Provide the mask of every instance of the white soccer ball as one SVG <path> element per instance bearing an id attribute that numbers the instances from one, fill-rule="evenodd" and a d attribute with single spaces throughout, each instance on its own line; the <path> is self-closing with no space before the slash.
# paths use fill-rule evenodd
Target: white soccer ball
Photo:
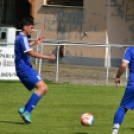
<path id="1" fill-rule="evenodd" d="M 92 114 L 88 113 L 84 113 L 81 117 L 81 124 L 85 126 L 89 126 L 93 125 L 94 121 L 94 116 Z"/>

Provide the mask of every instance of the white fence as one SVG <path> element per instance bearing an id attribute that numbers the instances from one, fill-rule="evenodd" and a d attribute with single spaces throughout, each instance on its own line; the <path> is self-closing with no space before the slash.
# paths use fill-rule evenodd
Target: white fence
<path id="1" fill-rule="evenodd" d="M 89 47 L 107 47 L 108 51 L 107 53 L 107 57 L 106 61 L 107 59 L 106 72 L 106 78 L 105 83 L 107 86 L 108 82 L 109 75 L 110 59 L 110 49 L 113 48 L 122 48 L 131 46 L 133 45 L 120 45 L 116 44 L 118 45 L 114 44 L 93 44 L 91 43 L 77 42 L 64 41 L 60 40 L 44 40 L 44 43 L 38 44 L 37 47 L 37 52 L 39 51 L 38 48 L 39 45 L 40 47 L 40 53 L 43 54 L 43 47 L 47 45 L 52 46 L 57 46 L 57 53 L 56 66 L 55 79 L 57 83 L 59 79 L 58 73 L 59 75 L 59 50 L 60 46 L 82 46 L 86 47 L 84 46 Z M 41 76 L 42 64 L 42 59 L 39 59 L 39 63 L 38 72 Z M 126 69 L 126 80 L 128 76 L 128 69 Z M 0 45 L 10 45 L 6 43 L 5 43 L 0 43 Z M 30 41 L 35 39 L 29 39 Z M 36 65 L 38 61 L 36 59 Z M 11 45 L 13 45 L 13 44 L 9 44 Z M 65 44 L 62 44 L 63 43 Z"/>
<path id="2" fill-rule="evenodd" d="M 109 66 L 110 62 L 110 50 L 112 47 L 121 48 L 132 46 L 133 45 L 126 45 L 110 44 L 97 44 L 77 42 L 66 41 L 58 40 L 57 41 L 51 40 L 47 40 L 43 42 L 46 42 L 38 45 L 42 46 L 41 47 L 41 52 L 40 50 L 41 55 L 43 52 L 43 47 L 44 45 L 55 46 L 53 45 L 57 46 L 57 54 L 56 69 L 56 79 L 55 77 L 56 82 L 58 82 L 58 78 L 59 66 L 59 47 L 62 46 L 79 46 L 94 47 L 106 47 L 108 48 L 107 57 L 107 62 L 106 69 L 107 67 L 106 72 L 106 86 L 108 83 L 109 74 L 109 70 L 110 64 Z M 41 76 L 42 61 L 42 59 L 39 59 L 39 69 L 38 71 Z M 128 67 L 126 70 L 126 80 L 128 77 Z M 53 43 L 51 44 L 45 44 L 47 43 Z M 61 44 L 63 43 L 69 43 L 67 44 Z"/>

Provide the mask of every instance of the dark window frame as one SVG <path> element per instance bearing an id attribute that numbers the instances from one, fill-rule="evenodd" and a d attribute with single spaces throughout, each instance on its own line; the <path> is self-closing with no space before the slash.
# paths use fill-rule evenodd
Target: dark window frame
<path id="1" fill-rule="evenodd" d="M 9 25 L 14 26 L 15 25 L 15 21 L 16 13 L 15 12 L 16 2 L 9 4 L 8 5 L 7 0 L 0 0 L 0 25 Z M 11 13 L 10 16 L 7 16 L 10 14 L 6 14 L 8 13 L 7 10 L 9 9 L 9 7 L 12 12 L 9 13 Z M 11 16 L 12 15 L 14 16 Z"/>
<path id="2" fill-rule="evenodd" d="M 46 0 L 48 6 L 49 5 L 54 5 L 67 6 L 78 6 L 83 7 L 83 0 Z"/>

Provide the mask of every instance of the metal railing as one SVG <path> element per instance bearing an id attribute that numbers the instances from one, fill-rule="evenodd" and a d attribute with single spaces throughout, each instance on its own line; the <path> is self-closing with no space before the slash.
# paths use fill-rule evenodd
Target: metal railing
<path id="1" fill-rule="evenodd" d="M 129 47 L 133 45 L 127 45 L 111 44 L 100 44 L 80 42 L 67 41 L 63 40 L 44 40 L 44 43 L 40 44 L 37 45 L 41 45 L 41 54 L 43 54 L 43 46 L 46 45 L 53 46 L 57 46 L 57 54 L 56 69 L 56 82 L 58 82 L 58 78 L 59 64 L 59 50 L 60 46 L 83 46 L 90 47 L 88 46 L 93 47 L 107 47 L 108 49 L 107 58 L 107 62 L 106 69 L 107 67 L 106 76 L 106 85 L 108 84 L 109 70 L 110 64 L 109 66 L 110 60 L 110 48 L 112 47 L 116 47 L 118 48 Z M 39 69 L 38 71 L 41 76 L 41 69 L 42 63 L 42 59 L 39 59 Z M 128 67 L 126 70 L 126 80 L 128 77 Z M 72 43 L 70 44 L 60 44 L 62 43 Z M 46 43 L 53 43 L 51 44 L 44 44 Z M 54 43 L 56 44 L 53 44 Z"/>
<path id="2" fill-rule="evenodd" d="M 45 39 L 43 43 L 39 44 L 37 44 L 37 49 L 39 45 L 41 46 L 40 51 L 41 54 L 43 54 L 43 46 L 49 45 L 50 46 L 57 46 L 57 51 L 56 49 L 57 53 L 56 68 L 56 77 L 55 79 L 57 83 L 58 79 L 59 65 L 59 52 L 60 50 L 59 51 L 60 46 L 79 46 L 94 47 L 107 47 L 108 49 L 107 58 L 106 73 L 106 85 L 108 84 L 109 70 L 110 64 L 109 66 L 110 60 L 110 48 L 113 47 L 121 48 L 133 46 L 134 45 L 126 45 L 110 44 L 100 44 L 80 42 L 67 41 L 63 40 L 47 40 Z M 42 60 L 40 57 L 39 61 L 39 65 L 38 70 L 39 75 L 41 75 L 42 64 Z M 0 43 L 1 46 L 1 44 L 4 45 L 13 45 L 15 44 L 4 43 Z M 128 77 L 128 67 L 126 70 L 126 80 Z M 31 41 L 35 39 L 29 39 Z M 61 44 L 63 43 L 69 43 L 67 44 Z M 50 43 L 51 44 L 46 44 L 46 43 Z M 37 65 L 37 60 L 36 63 Z M 38 53 L 38 50 L 37 51 Z"/>

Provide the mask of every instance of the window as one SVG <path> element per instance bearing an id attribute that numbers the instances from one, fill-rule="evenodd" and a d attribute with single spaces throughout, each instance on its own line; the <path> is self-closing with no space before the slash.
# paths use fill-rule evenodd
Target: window
<path id="1" fill-rule="evenodd" d="M 49 5 L 57 5 L 70 6 L 81 6 L 82 8 L 83 4 L 83 0 L 46 0 L 46 3 Z"/>
<path id="2" fill-rule="evenodd" d="M 15 0 L 0 0 L 0 26 L 1 24 L 6 25 L 14 25 L 15 21 L 15 3 L 16 5 Z"/>

